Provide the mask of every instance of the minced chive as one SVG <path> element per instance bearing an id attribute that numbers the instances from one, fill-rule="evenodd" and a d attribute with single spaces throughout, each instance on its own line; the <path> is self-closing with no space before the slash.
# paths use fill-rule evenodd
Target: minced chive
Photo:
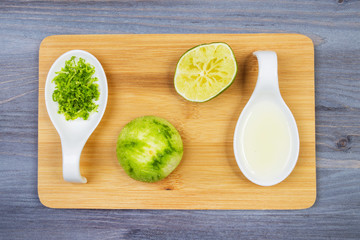
<path id="1" fill-rule="evenodd" d="M 73 120 L 80 117 L 87 120 L 91 112 L 97 111 L 99 105 L 97 105 L 94 101 L 98 100 L 100 95 L 98 84 L 93 82 L 99 81 L 96 77 L 92 77 L 95 72 L 95 67 L 94 67 L 81 58 L 76 62 L 76 57 L 72 56 L 70 60 L 65 61 L 65 65 L 56 75 L 52 82 L 55 82 L 56 86 L 52 96 L 54 102 L 58 102 L 59 106 L 58 114 L 64 114 L 66 120 Z"/>

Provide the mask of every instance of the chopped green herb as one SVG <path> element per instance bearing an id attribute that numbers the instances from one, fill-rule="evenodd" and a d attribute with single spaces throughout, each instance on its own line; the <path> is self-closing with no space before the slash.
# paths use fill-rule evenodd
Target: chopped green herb
<path id="1" fill-rule="evenodd" d="M 58 114 L 64 114 L 66 120 L 73 120 L 79 117 L 87 120 L 91 112 L 97 111 L 98 105 L 94 101 L 98 100 L 100 93 L 98 88 L 98 84 L 94 83 L 98 80 L 96 77 L 92 77 L 95 72 L 95 67 L 94 67 L 81 58 L 76 62 L 76 57 L 72 56 L 70 60 L 65 61 L 65 66 L 58 72 L 56 72 L 57 76 L 51 82 L 55 82 L 56 86 L 52 96 L 53 101 L 58 102 L 59 106 Z"/>

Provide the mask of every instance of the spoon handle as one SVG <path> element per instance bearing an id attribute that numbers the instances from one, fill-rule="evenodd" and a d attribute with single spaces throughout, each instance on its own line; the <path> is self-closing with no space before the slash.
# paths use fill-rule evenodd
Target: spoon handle
<path id="1" fill-rule="evenodd" d="M 276 93 L 280 93 L 279 89 L 278 78 L 278 73 L 277 54 L 273 51 L 257 51 L 253 53 L 257 58 L 258 60 L 258 79 L 256 84 L 255 91 L 268 91 L 266 92 L 272 91 Z"/>
<path id="2" fill-rule="evenodd" d="M 87 179 L 80 174 L 80 156 L 85 143 L 79 142 L 74 142 L 66 141 L 65 139 L 61 139 L 62 144 L 63 164 L 63 177 L 65 181 L 76 183 L 87 183 Z"/>

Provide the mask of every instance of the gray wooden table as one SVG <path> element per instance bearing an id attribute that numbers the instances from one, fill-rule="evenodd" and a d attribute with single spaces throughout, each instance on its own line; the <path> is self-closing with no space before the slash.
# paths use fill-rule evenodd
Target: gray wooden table
<path id="1" fill-rule="evenodd" d="M 213 239 L 360 239 L 360 1 L 341 0 L 297 1 L 288 0 L 254 1 L 227 0 L 223 1 L 68 1 L 8 1 L 0 0 L 0 239 Z M 111 34 L 134 33 L 255 33 L 294 32 L 308 35 L 315 44 L 317 171 L 317 201 L 311 209 L 292 211 L 175 211 L 143 210 L 65 210 L 49 209 L 40 204 L 37 194 L 37 128 L 38 82 L 38 51 L 41 40 L 47 36 L 57 34 Z"/>

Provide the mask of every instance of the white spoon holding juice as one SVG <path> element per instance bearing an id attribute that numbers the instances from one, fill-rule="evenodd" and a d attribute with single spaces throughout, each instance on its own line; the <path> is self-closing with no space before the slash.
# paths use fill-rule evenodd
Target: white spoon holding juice
<path id="1" fill-rule="evenodd" d="M 295 166 L 299 155 L 299 136 L 297 126 L 293 115 L 281 96 L 278 83 L 277 62 L 277 56 L 275 52 L 269 51 L 258 51 L 253 54 L 258 58 L 259 66 L 259 71 L 257 83 L 254 91 L 248 102 L 242 112 L 237 123 L 234 136 L 234 152 L 237 163 L 242 172 L 248 179 L 256 184 L 263 186 L 270 186 L 281 182 L 291 173 Z"/>

